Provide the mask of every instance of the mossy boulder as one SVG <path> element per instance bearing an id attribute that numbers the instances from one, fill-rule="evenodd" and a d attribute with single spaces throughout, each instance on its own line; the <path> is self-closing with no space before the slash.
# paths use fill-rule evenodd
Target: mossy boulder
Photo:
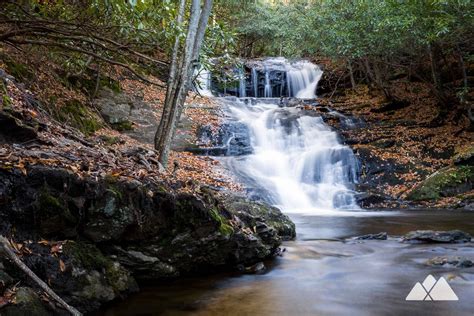
<path id="1" fill-rule="evenodd" d="M 414 201 L 437 200 L 443 197 L 455 196 L 469 191 L 473 189 L 474 177 L 474 166 L 458 165 L 453 165 L 440 170 L 429 176 L 429 177 L 419 184 L 408 194 L 407 199 Z"/>
<path id="2" fill-rule="evenodd" d="M 74 127 L 78 129 L 87 136 L 92 134 L 103 126 L 103 123 L 100 117 L 91 109 L 78 100 L 69 100 L 66 104 L 59 108 L 56 114 L 56 118 L 60 121 L 69 124 Z"/>
<path id="3" fill-rule="evenodd" d="M 220 200 L 226 210 L 233 214 L 243 217 L 247 220 L 250 227 L 255 227 L 259 222 L 263 222 L 269 227 L 276 230 L 277 234 L 284 240 L 291 240 L 296 236 L 295 225 L 289 218 L 278 209 L 267 204 L 258 202 L 252 202 L 241 196 L 227 195 Z"/>
<path id="4" fill-rule="evenodd" d="M 138 290 L 138 287 L 134 279 L 129 272 L 118 263 L 105 256 L 95 245 L 83 242 L 69 241 L 63 245 L 64 259 L 67 269 L 65 273 L 68 275 L 70 281 L 67 287 L 67 292 L 72 294 L 70 300 L 76 306 L 80 306 L 83 311 L 90 311 L 100 306 L 101 303 L 107 302 L 115 299 L 125 294 Z"/>

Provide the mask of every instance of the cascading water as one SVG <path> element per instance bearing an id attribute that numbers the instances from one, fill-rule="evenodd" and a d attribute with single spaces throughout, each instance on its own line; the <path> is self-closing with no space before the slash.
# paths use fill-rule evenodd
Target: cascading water
<path id="1" fill-rule="evenodd" d="M 239 72 L 239 96 L 242 97 L 246 97 L 246 88 L 245 75 L 243 71 L 241 69 Z"/>
<path id="2" fill-rule="evenodd" d="M 336 133 L 329 128 L 323 121 L 321 117 L 302 115 L 301 110 L 297 108 L 281 108 L 274 102 L 258 102 L 252 105 L 240 100 L 229 105 L 231 115 L 249 127 L 253 153 L 243 158 L 237 158 L 231 163 L 232 167 L 244 179 L 249 179 L 259 192 L 260 197 L 288 212 L 320 213 L 337 209 L 358 209 L 354 196 L 354 192 L 351 188 L 357 180 L 357 160 L 349 147 L 340 144 Z"/>
<path id="3" fill-rule="evenodd" d="M 353 186 L 357 182 L 358 162 L 351 149 L 339 142 L 337 134 L 328 127 L 316 112 L 306 111 L 298 107 L 282 107 L 281 100 L 271 97 L 288 95 L 303 99 L 315 98 L 317 85 L 323 72 L 315 65 L 307 61 L 289 62 L 281 58 L 265 60 L 263 65 L 251 69 L 248 89 L 243 89 L 243 81 L 239 82 L 239 95 L 245 95 L 246 91 L 265 98 L 225 99 L 229 109 L 229 116 L 248 127 L 252 153 L 238 157 L 230 157 L 226 159 L 229 167 L 262 199 L 279 207 L 286 212 L 299 212 L 321 214 L 327 212 L 334 214 L 333 210 L 342 209 L 353 210 L 358 208 L 354 196 Z M 277 79 L 281 81 L 276 88 L 273 84 Z"/>

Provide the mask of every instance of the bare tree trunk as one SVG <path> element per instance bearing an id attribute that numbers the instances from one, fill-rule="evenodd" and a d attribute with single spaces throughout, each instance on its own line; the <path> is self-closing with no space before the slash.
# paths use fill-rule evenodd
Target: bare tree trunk
<path id="1" fill-rule="evenodd" d="M 171 140 L 173 133 L 173 128 L 176 123 L 179 113 L 187 91 L 187 83 L 189 79 L 190 65 L 192 60 L 197 32 L 199 22 L 201 13 L 200 6 L 200 0 L 192 0 L 191 11 L 185 45 L 181 64 L 178 70 L 178 77 L 175 79 L 176 83 L 176 88 L 170 94 L 170 99 L 169 116 L 162 118 L 162 123 L 160 120 L 160 124 L 163 128 L 157 132 L 155 139 L 155 148 L 159 151 L 160 155 L 159 160 L 166 167 L 168 160 L 168 156 Z"/>
<path id="2" fill-rule="evenodd" d="M 184 109 L 186 96 L 188 91 L 191 84 L 192 78 L 199 64 L 199 56 L 204 38 L 208 22 L 212 7 L 213 0 L 205 0 L 203 7 L 201 11 L 199 22 L 195 40 L 193 47 L 193 53 L 191 63 L 189 68 L 188 66 L 188 72 L 184 90 L 183 95 L 179 96 L 182 98 L 178 102 L 178 111 L 177 115 L 176 122 L 171 125 L 171 136 L 170 143 L 175 135 L 176 127 L 177 123 L 178 123 Z"/>
<path id="3" fill-rule="evenodd" d="M 350 78 L 352 89 L 355 89 L 356 85 L 354 77 L 352 64 L 350 59 L 348 59 L 347 62 L 349 72 L 350 76 Z"/>
<path id="4" fill-rule="evenodd" d="M 156 150 L 159 150 L 159 141 L 166 125 L 169 119 L 171 110 L 172 102 L 172 95 L 174 95 L 178 82 L 176 76 L 177 74 L 178 64 L 180 61 L 178 58 L 180 47 L 180 39 L 177 34 L 174 44 L 173 48 L 170 68 L 166 94 L 165 101 L 163 108 L 162 114 L 159 125 L 156 132 L 154 141 Z M 186 0 L 180 0 L 180 3 L 176 20 L 177 25 L 182 25 L 183 19 L 185 8 Z"/>

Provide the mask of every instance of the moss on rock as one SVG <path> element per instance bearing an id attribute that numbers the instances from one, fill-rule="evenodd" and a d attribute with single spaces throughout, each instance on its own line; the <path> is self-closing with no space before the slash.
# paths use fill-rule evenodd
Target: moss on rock
<path id="1" fill-rule="evenodd" d="M 77 100 L 70 100 L 63 106 L 59 110 L 57 114 L 57 119 L 62 122 L 66 122 L 74 127 L 78 129 L 86 135 L 90 135 L 92 134 L 103 126 L 101 118 L 90 109 L 79 101 Z"/>
<path id="2" fill-rule="evenodd" d="M 132 131 L 134 129 L 133 126 L 133 122 L 127 120 L 125 121 L 118 122 L 116 123 L 112 123 L 111 126 L 114 129 L 120 132 L 128 131 Z"/>
<path id="3" fill-rule="evenodd" d="M 34 73 L 25 65 L 17 62 L 10 58 L 6 58 L 4 61 L 7 69 L 7 72 L 20 81 L 28 81 L 34 78 Z"/>
<path id="4" fill-rule="evenodd" d="M 435 200 L 448 196 L 455 196 L 466 192 L 472 189 L 472 185 L 474 181 L 474 166 L 468 166 L 460 165 L 458 166 L 450 166 L 440 170 L 430 176 L 418 185 L 408 194 L 407 198 L 414 201 Z"/>

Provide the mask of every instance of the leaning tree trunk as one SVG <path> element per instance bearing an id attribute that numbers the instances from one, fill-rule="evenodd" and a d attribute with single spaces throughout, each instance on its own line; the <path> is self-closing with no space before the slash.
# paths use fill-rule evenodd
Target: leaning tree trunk
<path id="1" fill-rule="evenodd" d="M 164 129 L 170 116 L 172 103 L 172 95 L 174 95 L 178 83 L 177 79 L 177 75 L 178 63 L 180 63 L 179 55 L 180 45 L 180 40 L 179 36 L 176 36 L 174 44 L 172 53 L 171 62 L 167 84 L 167 88 L 165 100 L 163 108 L 162 114 L 159 125 L 156 132 L 154 141 L 156 150 L 160 150 L 159 146 L 159 142 L 162 134 L 164 133 Z M 180 3 L 177 17 L 176 18 L 176 23 L 178 26 L 182 24 L 186 4 L 186 0 L 180 0 Z"/>
<path id="2" fill-rule="evenodd" d="M 163 115 L 160 124 L 161 128 L 157 132 L 155 136 L 155 147 L 160 154 L 159 157 L 160 162 L 165 166 L 167 165 L 169 149 L 173 131 L 173 127 L 176 123 L 177 118 L 181 104 L 179 103 L 184 103 L 183 95 L 187 92 L 187 86 L 189 70 L 193 54 L 200 14 L 200 0 L 192 0 L 191 11 L 185 45 L 179 69 L 177 71 L 178 76 L 168 89 L 173 89 L 170 92 L 170 97 L 165 106 L 167 111 L 166 115 Z"/>

